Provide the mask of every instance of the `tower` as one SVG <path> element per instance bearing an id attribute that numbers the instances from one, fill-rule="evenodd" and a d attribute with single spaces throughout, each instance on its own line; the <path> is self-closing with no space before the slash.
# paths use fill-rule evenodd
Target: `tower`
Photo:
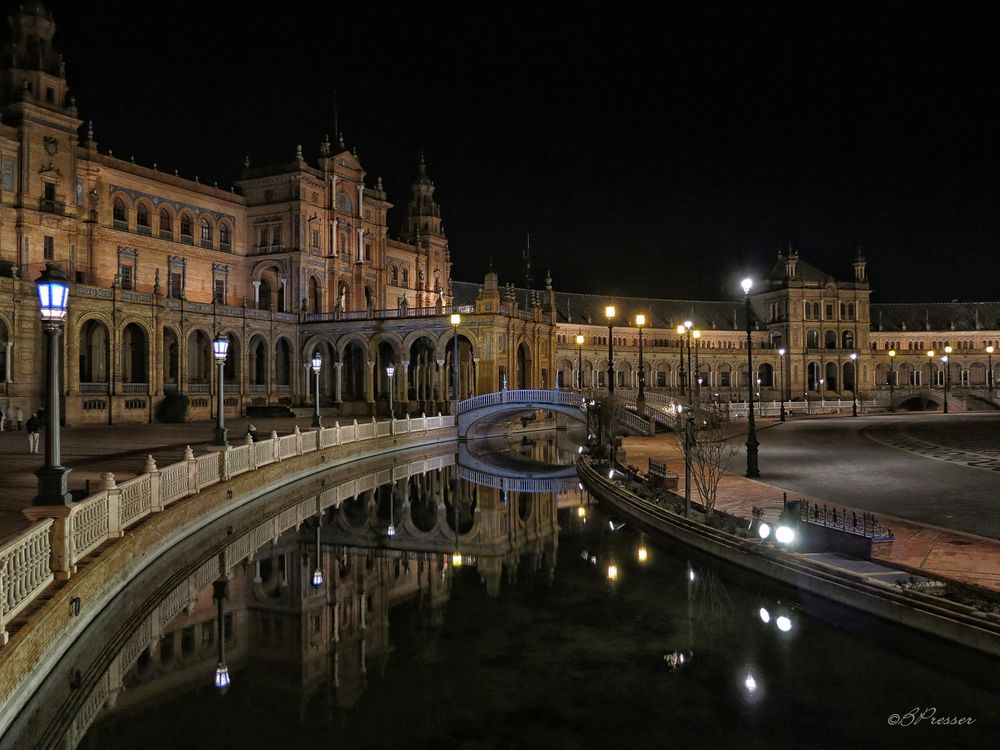
<path id="1" fill-rule="evenodd" d="M 400 234 L 400 240 L 414 244 L 418 253 L 418 273 L 417 286 L 419 307 L 434 307 L 439 300 L 446 306 L 451 304 L 450 274 L 451 268 L 449 247 L 443 228 L 439 206 L 434 200 L 435 186 L 427 174 L 427 166 L 421 150 L 418 165 L 418 176 L 410 188 L 410 198 Z"/>

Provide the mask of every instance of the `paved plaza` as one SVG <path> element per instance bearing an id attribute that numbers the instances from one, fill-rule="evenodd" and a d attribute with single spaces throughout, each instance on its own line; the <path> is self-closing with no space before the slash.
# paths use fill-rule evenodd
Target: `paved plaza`
<path id="1" fill-rule="evenodd" d="M 777 517 L 785 491 L 791 499 L 802 499 L 876 513 L 895 534 L 895 543 L 882 561 L 1000 591 L 1000 518 L 1000 472 L 969 466 L 954 459 L 953 451 L 980 452 L 1000 444 L 1000 416 L 970 415 L 889 415 L 882 417 L 837 417 L 804 419 L 782 423 L 769 419 L 759 421 L 761 479 L 745 479 L 745 452 L 742 448 L 719 486 L 717 508 L 749 518 L 752 506 L 764 507 L 768 517 Z M 626 438 L 627 462 L 644 470 L 649 457 L 667 461 L 669 471 L 679 475 L 679 490 L 683 492 L 684 460 L 676 437 L 661 433 L 653 438 Z M 887 441 L 903 441 L 913 434 L 940 447 L 939 455 L 929 456 L 915 450 L 887 445 Z"/>

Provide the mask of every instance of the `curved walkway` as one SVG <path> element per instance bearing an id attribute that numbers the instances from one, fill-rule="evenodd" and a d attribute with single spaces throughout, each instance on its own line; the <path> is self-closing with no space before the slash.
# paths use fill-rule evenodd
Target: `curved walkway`
<path id="1" fill-rule="evenodd" d="M 893 529 L 895 540 L 887 554 L 876 558 L 888 564 L 983 587 L 1000 592 L 1000 541 L 890 516 L 880 515 L 882 523 Z M 765 508 L 765 517 L 776 518 L 781 511 L 784 492 L 781 488 L 728 472 L 720 482 L 716 508 L 749 519 L 753 506 Z M 626 462 L 645 470 L 649 458 L 665 461 L 669 471 L 678 475 L 678 492 L 684 492 L 684 456 L 673 433 L 647 437 L 630 437 L 625 439 Z M 824 498 L 788 493 L 790 498 L 804 498 L 812 502 L 832 504 Z M 765 422 L 761 426 L 766 428 L 774 422 Z M 871 510 L 864 508 L 847 508 L 859 511 Z"/>

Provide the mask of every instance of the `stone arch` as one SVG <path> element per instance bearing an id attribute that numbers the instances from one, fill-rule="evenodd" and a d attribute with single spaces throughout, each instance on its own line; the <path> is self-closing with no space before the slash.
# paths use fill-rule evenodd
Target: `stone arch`
<path id="1" fill-rule="evenodd" d="M 187 384 L 207 384 L 211 383 L 212 365 L 212 338 L 207 331 L 198 326 L 189 330 L 187 335 L 186 380 Z"/>
<path id="2" fill-rule="evenodd" d="M 366 401 L 368 396 L 367 367 L 370 359 L 366 342 L 359 336 L 349 336 L 339 345 L 340 359 L 343 364 L 341 369 L 342 401 Z"/>
<path id="3" fill-rule="evenodd" d="M 199 246 L 210 248 L 214 248 L 215 238 L 215 219 L 209 214 L 202 213 L 198 217 L 197 223 L 198 235 L 198 242 Z"/>
<path id="4" fill-rule="evenodd" d="M 149 344 L 150 338 L 149 332 L 145 325 L 132 321 L 123 325 L 120 335 L 122 382 L 132 384 L 148 384 L 150 348 Z"/>
<path id="5" fill-rule="evenodd" d="M 854 361 L 849 360 L 843 363 L 842 372 L 842 390 L 854 392 L 856 391 L 856 366 Z"/>
<path id="6" fill-rule="evenodd" d="M 283 266 L 275 261 L 271 260 L 259 263 L 253 270 L 250 281 L 256 286 L 254 292 L 258 309 L 284 311 L 284 286 L 280 283 L 284 270 Z"/>
<path id="7" fill-rule="evenodd" d="M 117 227 L 128 229 L 131 225 L 131 215 L 133 208 L 132 202 L 125 192 L 115 191 L 111 197 L 113 224 Z"/>
<path id="8" fill-rule="evenodd" d="M 347 347 L 355 343 L 359 345 L 365 360 L 367 361 L 372 359 L 368 339 L 361 333 L 357 332 L 353 332 L 340 337 L 337 342 L 338 355 L 341 361 L 345 361 L 345 355 Z"/>
<path id="9" fill-rule="evenodd" d="M 840 390 L 839 375 L 839 369 L 836 362 L 827 362 L 825 367 L 824 376 L 825 383 L 823 385 L 823 391 L 833 391 L 835 392 Z"/>
<path id="10" fill-rule="evenodd" d="M 223 219 L 218 222 L 219 246 L 221 250 L 230 250 L 232 246 L 234 237 L 234 229 L 229 220 Z"/>
<path id="11" fill-rule="evenodd" d="M 175 215 L 172 209 L 164 203 L 159 206 L 157 222 L 158 236 L 168 239 L 172 239 L 175 232 Z"/>
<path id="12" fill-rule="evenodd" d="M 438 357 L 445 361 L 441 375 L 441 393 L 447 393 L 448 398 L 455 398 L 457 389 L 457 398 L 460 400 L 469 396 L 474 390 L 474 382 L 475 378 L 473 358 L 477 350 L 476 342 L 464 327 L 459 326 L 457 330 L 458 350 L 458 381 L 457 386 L 453 382 L 454 378 L 452 364 L 454 349 L 454 338 L 456 334 L 449 330 L 444 337 L 444 349 Z"/>
<path id="13" fill-rule="evenodd" d="M 182 242 L 186 240 L 188 244 L 193 244 L 195 227 L 196 225 L 195 216 L 193 212 L 187 209 L 182 209 L 179 213 L 178 217 L 179 227 L 179 231 Z"/>
<path id="14" fill-rule="evenodd" d="M 577 379 L 574 372 L 575 368 L 574 362 L 567 358 L 563 358 L 557 364 L 557 387 L 564 388 L 578 388 Z"/>
<path id="15" fill-rule="evenodd" d="M 408 399 L 412 401 L 429 402 L 435 400 L 435 387 L 439 385 L 436 381 L 437 368 L 434 335 L 429 331 L 417 331 L 409 333 L 403 341 L 401 348 L 407 358 Z"/>
<path id="16" fill-rule="evenodd" d="M 829 329 L 824 332 L 824 337 L 823 348 L 828 349 L 836 349 L 838 346 L 838 340 L 836 331 Z"/>
<path id="17" fill-rule="evenodd" d="M 820 364 L 814 360 L 807 363 L 807 391 L 819 391 L 821 373 Z"/>
<path id="18" fill-rule="evenodd" d="M 166 323 L 161 329 L 162 343 L 162 373 L 164 389 L 167 390 L 170 386 L 174 391 L 179 387 L 180 364 L 180 333 L 176 328 Z"/>
<path id="19" fill-rule="evenodd" d="M 81 383 L 108 383 L 110 378 L 110 327 L 105 321 L 93 315 L 81 321 L 79 329 L 79 378 Z"/>
<path id="20" fill-rule="evenodd" d="M 258 333 L 251 336 L 249 340 L 247 353 L 248 373 L 248 383 L 252 386 L 267 386 L 268 382 L 269 369 L 268 364 L 270 347 L 266 338 L 263 334 Z"/>
<path id="21" fill-rule="evenodd" d="M 223 380 L 225 386 L 239 386 L 240 382 L 240 375 L 243 364 L 241 341 L 239 334 L 233 329 L 228 329 L 221 332 L 229 341 L 226 359 L 223 368 Z"/>
<path id="22" fill-rule="evenodd" d="M 135 226 L 138 233 L 152 234 L 152 225 L 154 212 L 152 204 L 146 198 L 141 198 L 136 201 L 135 207 L 136 209 L 136 219 Z"/>
<path id="23" fill-rule="evenodd" d="M 306 310 L 310 313 L 319 313 L 322 309 L 322 292 L 319 283 L 315 274 L 310 274 L 306 283 Z"/>
<path id="24" fill-rule="evenodd" d="M 775 384 L 774 367 L 768 362 L 758 364 L 758 377 L 761 387 L 773 388 Z"/>
<path id="25" fill-rule="evenodd" d="M 292 353 L 292 343 L 287 337 L 282 335 L 276 340 L 274 350 L 274 360 L 275 364 L 274 375 L 275 383 L 278 385 L 290 386 L 292 382 L 293 358 Z"/>
<path id="26" fill-rule="evenodd" d="M 844 330 L 841 335 L 841 348 L 851 350 L 855 348 L 854 332 L 850 330 Z"/>

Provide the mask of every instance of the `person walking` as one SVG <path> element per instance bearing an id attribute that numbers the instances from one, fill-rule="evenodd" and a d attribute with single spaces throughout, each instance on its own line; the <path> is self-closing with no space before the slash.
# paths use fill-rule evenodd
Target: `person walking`
<path id="1" fill-rule="evenodd" d="M 29 446 L 29 453 L 37 454 L 39 446 L 39 431 L 41 426 L 41 422 L 36 411 L 29 419 L 26 426 L 27 427 Z"/>
<path id="2" fill-rule="evenodd" d="M 24 418 L 22 408 L 19 406 L 15 408 L 14 418 L 17 424 L 17 429 L 19 432 L 22 428 L 23 420 Z"/>

